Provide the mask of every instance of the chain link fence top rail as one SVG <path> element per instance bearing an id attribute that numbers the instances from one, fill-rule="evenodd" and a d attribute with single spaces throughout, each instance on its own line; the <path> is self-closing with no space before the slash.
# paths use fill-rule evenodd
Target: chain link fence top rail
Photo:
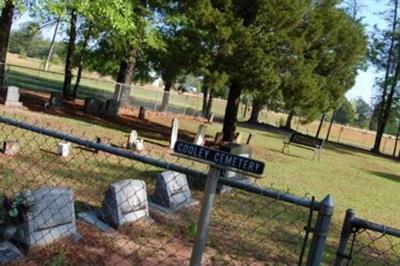
<path id="1" fill-rule="evenodd" d="M 111 139 L 109 145 L 93 142 L 95 135 L 91 132 L 84 135 L 68 130 L 68 126 L 50 130 L 49 126 L 34 122 L 27 123 L 2 115 L 0 119 L 0 141 L 18 141 L 20 148 L 19 152 L 13 156 L 1 155 L 1 177 L 0 188 L 2 194 L 12 198 L 27 194 L 26 199 L 40 200 L 40 195 L 46 198 L 47 205 L 43 205 L 38 210 L 27 213 L 41 217 L 42 228 L 47 228 L 66 218 L 57 216 L 56 208 L 68 208 L 59 205 L 73 195 L 73 215 L 77 217 L 82 213 L 95 212 L 104 207 L 104 197 L 110 190 L 110 185 L 120 181 L 132 179 L 144 181 L 139 190 L 145 190 L 150 201 L 154 197 L 159 174 L 166 170 L 176 171 L 171 180 L 178 178 L 178 172 L 187 174 L 192 191 L 193 200 L 200 200 L 203 194 L 201 190 L 208 169 L 206 165 L 152 150 L 144 153 L 135 153 L 122 147 L 126 141 L 124 133 L 121 139 Z M 313 230 L 318 222 L 316 212 L 320 207 L 320 203 L 307 197 L 300 197 L 255 185 L 248 185 L 222 177 L 219 184 L 227 186 L 232 191 L 217 196 L 216 205 L 213 212 L 208 244 L 203 260 L 203 265 L 291 265 L 305 263 L 309 253 L 311 239 L 314 235 Z M 150 219 L 120 226 L 117 232 L 105 233 L 77 218 L 76 223 L 76 231 L 83 237 L 79 240 L 68 239 L 52 243 L 30 253 L 21 264 L 32 263 L 44 264 L 60 260 L 65 260 L 72 264 L 105 265 L 187 265 L 189 262 L 200 206 L 195 205 L 167 214 L 150 207 Z M 59 156 L 57 151 L 60 141 L 71 143 L 70 154 L 66 157 Z M 41 237 L 49 241 L 58 236 L 41 234 Z M 58 204 L 56 194 L 65 199 Z M 60 211 L 66 215 L 72 211 Z M 140 200 L 135 206 L 141 204 Z"/>
<path id="2" fill-rule="evenodd" d="M 400 229 L 394 228 L 379 224 L 373 223 L 361 218 L 357 217 L 353 210 L 349 209 L 346 213 L 335 263 L 335 266 L 348 265 L 400 265 Z"/>

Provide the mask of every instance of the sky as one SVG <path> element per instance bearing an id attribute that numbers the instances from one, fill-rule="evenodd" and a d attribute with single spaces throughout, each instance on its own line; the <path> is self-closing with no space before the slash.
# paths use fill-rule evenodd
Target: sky
<path id="1" fill-rule="evenodd" d="M 389 0 L 357 0 L 360 6 L 360 10 L 358 16 L 362 18 L 362 23 L 366 26 L 366 30 L 369 34 L 375 24 L 380 28 L 384 28 L 386 24 L 379 13 L 383 12 L 387 8 L 387 4 Z M 367 71 L 360 71 L 356 77 L 355 86 L 346 93 L 346 97 L 351 100 L 360 97 L 366 101 L 366 102 L 371 103 L 371 100 L 374 95 L 374 84 L 375 78 L 379 76 L 380 73 L 377 73 L 375 69 L 371 66 L 369 66 Z M 30 20 L 29 15 L 25 14 L 18 18 L 13 25 L 13 29 L 17 29 L 20 24 Z M 54 27 L 52 28 L 46 28 L 42 30 L 44 37 L 50 40 L 54 31 Z M 57 36 L 57 40 L 61 40 L 63 37 L 62 33 Z"/>

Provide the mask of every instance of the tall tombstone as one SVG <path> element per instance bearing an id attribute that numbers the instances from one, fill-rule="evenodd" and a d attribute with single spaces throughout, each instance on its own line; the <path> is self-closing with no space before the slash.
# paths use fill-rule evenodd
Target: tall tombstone
<path id="1" fill-rule="evenodd" d="M 8 86 L 6 92 L 5 101 L 5 105 L 7 106 L 11 106 L 18 107 L 22 106 L 22 103 L 20 101 L 20 90 L 18 87 L 14 86 Z"/>
<path id="2" fill-rule="evenodd" d="M 211 124 L 213 124 L 214 117 L 214 113 L 210 113 L 207 118 L 207 122 Z"/>
<path id="3" fill-rule="evenodd" d="M 106 114 L 110 116 L 117 116 L 119 111 L 119 102 L 113 99 L 110 99 L 106 101 Z"/>
<path id="4" fill-rule="evenodd" d="M 146 185 L 144 181 L 140 180 L 124 180 L 111 184 L 106 193 L 102 205 L 102 211 L 103 219 L 113 227 L 117 228 L 127 223 L 134 222 L 149 215 L 149 211 L 147 198 Z"/>
<path id="5" fill-rule="evenodd" d="M 240 144 L 241 143 L 242 135 L 239 131 L 238 133 L 236 133 L 234 141 L 234 143 L 236 143 Z"/>
<path id="6" fill-rule="evenodd" d="M 31 247 L 42 246 L 47 245 L 61 238 L 77 234 L 73 194 L 71 189 L 55 187 L 47 187 L 36 190 L 30 190 L 22 192 L 23 203 L 27 206 L 28 209 L 25 222 L 17 228 L 16 239 L 30 248 Z"/>
<path id="7" fill-rule="evenodd" d="M 68 142 L 67 142 L 62 141 L 58 143 L 58 154 L 62 157 L 68 157 L 70 152 L 71 146 L 72 145 Z"/>
<path id="8" fill-rule="evenodd" d="M 84 108 L 84 112 L 91 114 L 98 114 L 99 110 L 100 112 L 101 105 L 101 101 L 95 98 L 87 98 L 85 99 Z"/>
<path id="9" fill-rule="evenodd" d="M 176 142 L 178 138 L 179 126 L 179 122 L 177 118 L 173 118 L 171 126 L 170 146 L 171 149 L 173 149 Z"/>
<path id="10" fill-rule="evenodd" d="M 185 206 L 193 202 L 190 189 L 188 184 L 187 179 L 185 174 L 172 171 L 165 171 L 157 175 L 156 184 L 154 194 L 152 198 L 153 202 L 171 210 L 175 210 Z"/>
<path id="11" fill-rule="evenodd" d="M 252 156 L 252 149 L 249 145 L 245 144 L 240 144 L 230 142 L 232 143 L 226 143 L 222 145 L 220 149 L 223 151 L 239 156 L 247 158 L 251 158 Z M 239 181 L 240 181 L 244 183 L 249 184 L 251 183 L 251 179 L 247 177 L 243 176 L 235 171 L 226 170 L 221 172 L 221 175 L 226 178 L 236 179 L 234 180 Z M 231 191 L 231 187 L 220 185 L 218 185 L 217 190 L 218 193 L 225 192 Z"/>
<path id="12" fill-rule="evenodd" d="M 55 106 L 53 107 L 61 106 L 62 104 L 62 93 L 58 92 L 51 92 L 49 103 L 49 106 Z"/>
<path id="13" fill-rule="evenodd" d="M 203 125 L 200 125 L 197 131 L 196 136 L 194 142 L 194 144 L 199 145 L 204 145 L 205 141 L 205 136 L 207 127 L 206 126 L 206 125 L 201 124 Z"/>
<path id="14" fill-rule="evenodd" d="M 146 110 L 145 108 L 141 106 L 139 112 L 138 118 L 143 121 L 145 120 L 145 114 Z"/>
<path id="15" fill-rule="evenodd" d="M 129 135 L 127 143 L 127 148 L 133 148 L 133 147 L 138 140 L 138 134 L 136 130 L 132 130 Z"/>
<path id="16" fill-rule="evenodd" d="M 217 145 L 221 144 L 223 141 L 223 133 L 221 132 L 217 132 L 214 139 L 214 143 Z"/>
<path id="17" fill-rule="evenodd" d="M 256 135 L 254 135 L 251 133 L 250 133 L 247 140 L 246 144 L 249 145 L 253 145 L 254 140 L 255 136 Z"/>

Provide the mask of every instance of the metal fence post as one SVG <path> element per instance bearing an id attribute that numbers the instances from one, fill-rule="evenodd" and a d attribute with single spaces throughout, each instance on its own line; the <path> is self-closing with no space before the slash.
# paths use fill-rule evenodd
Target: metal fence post
<path id="1" fill-rule="evenodd" d="M 334 210 L 334 204 L 332 196 L 328 194 L 323 200 L 320 204 L 316 225 L 314 229 L 313 236 L 310 249 L 308 256 L 307 265 L 310 266 L 318 266 L 320 265 L 325 247 L 328 232 L 330 228 L 331 220 Z"/>
<path id="2" fill-rule="evenodd" d="M 216 192 L 218 182 L 218 178 L 220 173 L 220 169 L 210 165 L 210 168 L 207 179 L 204 193 L 202 202 L 202 206 L 197 226 L 198 231 L 197 232 L 191 256 L 190 266 L 197 266 L 201 265 L 202 256 L 204 252 L 206 245 L 208 237 L 208 230 L 211 217 L 212 208 Z"/>
<path id="3" fill-rule="evenodd" d="M 355 216 L 355 211 L 351 209 L 347 209 L 344 221 L 342 228 L 340 240 L 336 256 L 335 262 L 334 266 L 339 266 L 341 265 L 344 258 L 346 258 L 346 254 L 345 253 L 348 241 L 350 237 L 352 229 L 352 220 Z"/>

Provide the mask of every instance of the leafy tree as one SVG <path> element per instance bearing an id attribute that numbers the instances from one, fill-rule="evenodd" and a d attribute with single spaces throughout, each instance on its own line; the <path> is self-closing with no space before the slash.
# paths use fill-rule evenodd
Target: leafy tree
<path id="1" fill-rule="evenodd" d="M 390 113 L 392 109 L 395 97 L 395 93 L 400 75 L 400 52 L 398 10 L 399 4 L 398 0 L 389 1 L 390 5 L 389 16 L 389 28 L 382 30 L 380 30 L 376 27 L 370 46 L 370 60 L 378 70 L 384 71 L 384 76 L 382 79 L 378 79 L 376 84 L 379 89 L 379 96 L 375 110 L 377 125 L 375 142 L 372 151 L 376 153 L 380 153 L 380 148 L 383 135 L 387 124 L 390 117 Z"/>
<path id="2" fill-rule="evenodd" d="M 356 115 L 353 124 L 356 126 L 361 128 L 365 128 L 368 127 L 368 126 L 372 111 L 370 105 L 361 98 L 359 98 L 354 101 Z"/>
<path id="3" fill-rule="evenodd" d="M 345 98 L 344 98 L 342 103 L 338 109 L 337 109 L 334 117 L 334 121 L 341 124 L 348 124 L 352 122 L 354 118 L 355 115 L 355 111 L 353 105 Z"/>
<path id="4" fill-rule="evenodd" d="M 2 85 L 4 81 L 5 69 L 5 65 L 9 40 L 14 12 L 15 7 L 15 3 L 11 0 L 6 0 L 8 1 L 2 1 L 2 9 L 0 19 L 0 85 Z"/>

